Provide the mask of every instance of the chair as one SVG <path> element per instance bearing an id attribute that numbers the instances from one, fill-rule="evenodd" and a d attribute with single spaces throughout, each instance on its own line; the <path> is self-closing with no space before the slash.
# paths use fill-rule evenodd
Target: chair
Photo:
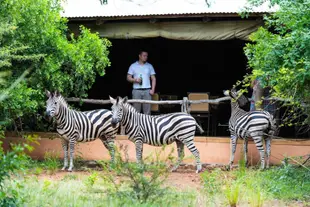
<path id="1" fill-rule="evenodd" d="M 209 136 L 210 122 L 210 115 L 211 117 L 209 103 L 203 103 L 201 104 L 192 104 L 190 107 L 190 113 L 197 121 L 197 123 L 201 125 L 201 119 L 203 118 L 207 118 L 207 136 Z M 189 92 L 188 95 L 188 99 L 191 100 L 208 100 L 209 98 L 209 93 L 195 93 Z"/>
<path id="2" fill-rule="evenodd" d="M 160 112 L 159 108 L 159 104 L 152 104 L 151 107 L 151 113 L 154 114 L 159 114 Z M 152 97 L 152 100 L 157 101 L 161 100 L 160 99 L 160 94 L 158 93 L 154 93 Z"/>

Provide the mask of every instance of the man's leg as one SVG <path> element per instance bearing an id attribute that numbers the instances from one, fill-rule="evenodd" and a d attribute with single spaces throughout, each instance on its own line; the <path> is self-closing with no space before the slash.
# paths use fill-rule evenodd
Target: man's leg
<path id="1" fill-rule="evenodd" d="M 151 113 L 151 104 L 143 104 L 143 113 L 146 114 L 150 115 Z M 150 90 L 144 90 L 143 93 L 144 91 L 143 98 L 145 100 L 152 100 L 152 96 L 150 94 Z"/>
<path id="2" fill-rule="evenodd" d="M 133 89 L 132 94 L 132 98 L 135 99 L 142 99 L 142 92 L 144 91 L 138 90 Z M 140 114 L 141 110 L 141 103 L 133 103 L 134 108 L 136 108 L 136 109 Z"/>

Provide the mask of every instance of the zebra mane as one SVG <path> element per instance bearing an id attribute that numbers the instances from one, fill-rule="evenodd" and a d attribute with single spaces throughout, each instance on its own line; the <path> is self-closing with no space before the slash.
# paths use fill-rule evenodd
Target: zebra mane
<path id="1" fill-rule="evenodd" d="M 242 107 L 246 105 L 249 101 L 247 97 L 246 96 L 242 94 L 242 95 L 239 96 L 237 100 L 236 100 L 239 106 Z"/>
<path id="2" fill-rule="evenodd" d="M 60 94 L 56 95 L 53 96 L 57 98 L 58 98 L 60 104 L 61 103 L 64 107 L 68 108 L 68 104 L 64 97 Z"/>
<path id="3" fill-rule="evenodd" d="M 229 96 L 232 98 L 232 102 L 234 100 L 235 103 L 238 104 L 239 107 L 242 107 L 246 105 L 249 101 L 247 97 L 238 91 L 237 92 L 235 88 L 234 88 L 229 92 Z"/>
<path id="4" fill-rule="evenodd" d="M 121 97 L 119 96 L 117 96 L 116 100 L 116 104 L 117 102 L 118 104 Z"/>
<path id="5" fill-rule="evenodd" d="M 132 104 L 126 103 L 124 104 L 123 104 L 125 108 L 127 108 L 129 111 L 137 113 L 137 112 L 136 108 L 131 105 Z"/>

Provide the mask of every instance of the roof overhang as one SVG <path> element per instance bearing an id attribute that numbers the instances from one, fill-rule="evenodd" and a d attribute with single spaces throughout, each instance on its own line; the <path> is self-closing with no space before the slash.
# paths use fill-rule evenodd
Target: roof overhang
<path id="1" fill-rule="evenodd" d="M 63 4 L 64 11 L 61 15 L 72 21 L 79 20 L 85 21 L 90 20 L 95 20 L 99 19 L 104 20 L 124 20 L 147 19 L 163 19 L 186 18 L 208 18 L 241 18 L 239 14 L 245 7 L 247 4 L 247 0 L 208 0 L 210 3 L 209 7 L 206 3 L 206 0 L 107 0 L 108 4 L 101 5 L 100 0 L 66 0 Z M 264 15 L 275 11 L 275 8 L 271 8 L 266 4 L 265 4 L 250 11 L 250 17 L 261 17 Z"/>
<path id="2" fill-rule="evenodd" d="M 71 21 L 89 21 L 100 20 L 107 21 L 126 20 L 139 20 L 160 19 L 175 19 L 196 18 L 208 18 L 212 19 L 217 18 L 237 18 L 241 19 L 241 16 L 237 13 L 203 13 L 193 14 L 190 13 L 186 14 L 173 14 L 153 15 L 136 15 L 116 16 L 88 16 L 70 17 L 66 17 Z M 259 12 L 255 13 L 250 13 L 248 17 L 249 18 L 261 18 L 265 15 L 271 14 L 266 12 L 262 12 L 258 13 Z"/>

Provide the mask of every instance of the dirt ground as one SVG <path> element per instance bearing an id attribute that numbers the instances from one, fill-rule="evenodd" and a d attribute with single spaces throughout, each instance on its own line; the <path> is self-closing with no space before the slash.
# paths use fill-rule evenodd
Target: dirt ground
<path id="1" fill-rule="evenodd" d="M 192 188 L 199 190 L 202 188 L 201 177 L 200 179 L 200 174 L 196 174 L 193 170 L 193 172 L 184 171 L 186 172 L 179 171 L 181 172 L 176 172 L 170 173 L 165 183 L 169 186 L 174 187 L 181 190 L 194 189 Z M 62 180 L 67 174 L 75 175 L 80 179 L 87 176 L 91 174 L 90 172 L 78 171 L 69 172 L 63 171 L 59 171 L 51 175 L 44 173 L 37 176 L 39 180 L 49 179 L 50 180 Z M 104 172 L 99 172 L 102 173 Z"/>

